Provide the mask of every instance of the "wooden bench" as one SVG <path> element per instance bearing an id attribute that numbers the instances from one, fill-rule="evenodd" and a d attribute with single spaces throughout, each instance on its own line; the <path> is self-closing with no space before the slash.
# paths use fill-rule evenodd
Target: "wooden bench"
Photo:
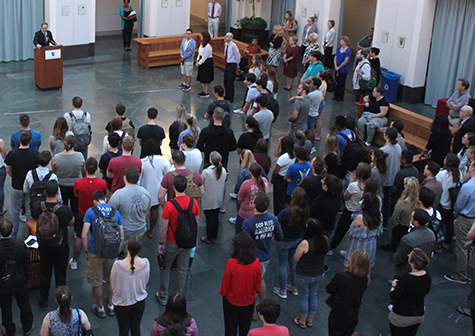
<path id="1" fill-rule="evenodd" d="M 224 56 L 224 48 L 225 46 L 224 41 L 224 37 L 217 37 L 211 39 L 211 45 L 213 49 L 213 55 L 214 65 L 222 69 L 226 68 L 225 67 Z M 242 58 L 244 50 L 249 44 L 233 39 L 233 41 L 237 46 L 239 50 Z M 268 56 L 268 51 L 262 50 L 259 54 L 262 58 L 264 62 L 266 61 Z M 246 72 L 248 71 L 250 66 L 252 63 L 252 58 L 255 54 L 247 54 L 248 62 L 248 67 L 246 68 Z"/>
<path id="2" fill-rule="evenodd" d="M 153 67 L 168 65 L 175 65 L 181 63 L 180 54 L 180 48 L 182 40 L 184 37 L 183 33 L 180 35 L 173 35 L 161 37 L 135 38 L 138 48 L 138 56 L 137 60 L 138 64 L 143 66 L 147 69 Z M 196 41 L 195 58 L 196 58 L 199 46 L 201 42 L 201 34 L 196 33 L 191 36 Z"/>

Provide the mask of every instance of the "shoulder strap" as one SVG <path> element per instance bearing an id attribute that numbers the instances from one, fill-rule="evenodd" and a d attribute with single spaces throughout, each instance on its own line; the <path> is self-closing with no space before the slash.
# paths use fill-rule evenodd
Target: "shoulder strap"
<path id="1" fill-rule="evenodd" d="M 83 111 L 83 119 L 86 120 L 87 114 L 87 112 Z"/>
<path id="2" fill-rule="evenodd" d="M 178 202 L 174 199 L 172 199 L 171 202 L 179 213 L 183 212 L 183 209 Z"/>
<path id="3" fill-rule="evenodd" d="M 338 135 L 342 136 L 346 141 L 348 144 L 352 141 L 343 133 L 341 131 Z"/>
<path id="4" fill-rule="evenodd" d="M 49 181 L 50 177 L 52 176 L 53 172 L 50 171 L 47 175 L 46 174 L 42 181 L 45 182 L 45 181 Z M 38 179 L 38 177 L 36 171 L 36 170 L 35 168 L 34 173 Z"/>
<path id="5" fill-rule="evenodd" d="M 78 316 L 78 336 L 80 336 L 82 331 L 82 322 L 81 313 L 79 309 L 76 309 Z"/>
<path id="6" fill-rule="evenodd" d="M 192 180 L 194 175 L 194 170 L 191 170 L 191 168 L 188 176 L 189 177 L 187 178 Z"/>
<path id="7" fill-rule="evenodd" d="M 116 209 L 111 207 L 111 210 L 108 216 L 107 216 L 108 218 L 115 219 Z"/>
<path id="8" fill-rule="evenodd" d="M 194 203 L 194 199 L 190 197 L 190 202 L 187 210 L 192 212 Z"/>
<path id="9" fill-rule="evenodd" d="M 56 213 L 57 210 L 61 208 L 62 204 L 58 203 L 50 210 L 54 213 Z"/>
<path id="10" fill-rule="evenodd" d="M 72 111 L 70 112 L 69 113 L 70 117 L 72 120 L 73 122 L 73 118 L 75 121 L 76 117 Z"/>
<path id="11" fill-rule="evenodd" d="M 178 172 L 177 174 L 176 170 L 172 171 L 171 170 L 172 175 L 176 176 L 174 177 L 178 176 Z"/>
<path id="12" fill-rule="evenodd" d="M 32 175 L 34 182 L 38 182 L 39 180 L 39 179 L 36 169 L 32 169 Z"/>
<path id="13" fill-rule="evenodd" d="M 104 217 L 103 213 L 99 210 L 97 206 L 93 206 L 92 208 L 97 217 L 102 217 L 102 218 Z"/>
<path id="14" fill-rule="evenodd" d="M 45 212 L 46 210 L 46 206 L 44 200 L 43 202 L 42 200 L 41 205 L 42 212 Z"/>

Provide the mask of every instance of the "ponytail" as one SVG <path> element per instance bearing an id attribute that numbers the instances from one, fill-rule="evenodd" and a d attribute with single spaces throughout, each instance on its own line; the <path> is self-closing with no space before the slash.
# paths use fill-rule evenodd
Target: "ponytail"
<path id="1" fill-rule="evenodd" d="M 222 156 L 217 151 L 213 151 L 210 155 L 210 158 L 211 164 L 215 166 L 216 181 L 217 180 L 219 180 L 222 174 L 222 170 L 223 166 L 221 162 L 222 158 Z"/>
<path id="2" fill-rule="evenodd" d="M 191 128 L 192 131 L 195 138 L 196 139 L 198 139 L 199 134 L 197 126 L 197 120 L 195 116 L 191 114 L 188 114 L 186 118 L 186 121 Z"/>
<path id="3" fill-rule="evenodd" d="M 133 274 L 135 270 L 134 261 L 135 258 L 141 250 L 142 246 L 142 242 L 137 236 L 133 236 L 128 239 L 127 244 L 127 248 L 128 252 L 130 255 L 131 259 L 130 264 L 131 264 L 131 268 L 130 269 L 132 274 Z"/>
<path id="4" fill-rule="evenodd" d="M 72 295 L 70 289 L 66 286 L 58 286 L 55 291 L 55 298 L 59 306 L 59 316 L 62 323 L 67 324 L 71 323 L 72 315 L 71 303 Z"/>
<path id="5" fill-rule="evenodd" d="M 265 184 L 261 176 L 262 172 L 262 170 L 261 166 L 257 163 L 253 163 L 250 167 L 250 172 L 253 177 L 256 178 L 256 182 L 260 191 L 264 193 L 266 193 L 265 188 Z"/>

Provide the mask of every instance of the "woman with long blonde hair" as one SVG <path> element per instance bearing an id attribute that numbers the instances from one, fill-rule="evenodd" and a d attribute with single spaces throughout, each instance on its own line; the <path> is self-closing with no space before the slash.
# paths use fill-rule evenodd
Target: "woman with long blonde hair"
<path id="1" fill-rule="evenodd" d="M 270 37 L 269 42 L 269 53 L 267 61 L 269 65 L 273 66 L 275 68 L 278 66 L 282 58 L 283 54 L 282 48 L 284 44 L 284 31 L 281 25 L 275 25 L 273 28 L 273 33 Z"/>
<path id="2" fill-rule="evenodd" d="M 399 244 L 402 237 L 407 234 L 410 226 L 412 212 L 417 208 L 418 204 L 419 182 L 416 178 L 411 176 L 404 179 L 404 190 L 401 196 L 397 202 L 393 213 L 390 219 L 390 223 L 392 227 L 391 243 L 380 247 L 384 250 L 395 252 Z"/>
<path id="3" fill-rule="evenodd" d="M 337 174 L 337 167 L 340 156 L 338 138 L 336 134 L 329 134 L 325 139 L 324 157 L 323 157 L 327 168 L 328 174 L 332 174 L 336 176 Z"/>
<path id="4" fill-rule="evenodd" d="M 176 117 L 173 123 L 169 127 L 169 138 L 170 140 L 169 145 L 171 149 L 172 154 L 179 150 L 178 139 L 181 132 L 187 128 L 185 121 L 187 114 L 187 107 L 183 104 L 178 104 L 176 108 Z"/>

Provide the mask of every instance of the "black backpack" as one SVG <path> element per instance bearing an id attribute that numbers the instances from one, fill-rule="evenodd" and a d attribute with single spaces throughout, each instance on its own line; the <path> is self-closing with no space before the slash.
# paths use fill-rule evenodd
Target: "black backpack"
<path id="1" fill-rule="evenodd" d="M 8 258 L 4 252 L 5 251 L 1 251 L 1 255 L 3 256 L 5 260 L 4 264 L 4 268 L 0 270 L 0 289 L 2 292 L 7 291 L 12 291 L 16 288 L 20 281 L 18 273 L 18 269 L 16 263 L 13 259 Z"/>
<path id="2" fill-rule="evenodd" d="M 30 207 L 33 212 L 33 207 L 36 202 L 41 201 L 46 201 L 46 195 L 44 187 L 45 187 L 46 182 L 48 182 L 51 177 L 53 173 L 53 172 L 50 171 L 47 175 L 46 174 L 42 180 L 39 180 L 39 178 L 36 169 L 33 169 L 32 172 L 33 181 L 34 181 L 31 187 L 30 194 Z"/>
<path id="3" fill-rule="evenodd" d="M 277 100 L 274 98 L 272 93 L 268 91 L 269 95 L 267 95 L 268 106 L 266 107 L 273 113 L 274 117 L 273 122 L 275 122 L 279 114 L 280 110 L 279 104 Z"/>
<path id="4" fill-rule="evenodd" d="M 56 212 L 62 205 L 58 203 L 52 209 L 46 207 L 46 204 L 43 200 L 41 203 L 42 212 L 39 216 L 37 222 L 37 231 L 36 233 L 39 245 L 42 247 L 58 247 L 62 245 L 63 239 L 63 232 L 58 219 Z"/>
<path id="5" fill-rule="evenodd" d="M 344 168 L 349 171 L 354 171 L 357 167 L 360 162 L 364 162 L 366 157 L 369 152 L 369 150 L 365 143 L 359 139 L 353 131 L 351 132 L 353 139 L 351 140 L 343 133 L 340 132 L 339 135 L 343 137 L 346 141 L 347 145 L 344 151 L 344 154 L 341 160 Z"/>
<path id="6" fill-rule="evenodd" d="M 110 259 L 114 259 L 118 257 L 120 251 L 121 237 L 120 231 L 120 227 L 116 221 L 115 216 L 116 210 L 112 208 L 108 216 L 104 216 L 102 212 L 96 206 L 91 207 L 98 218 L 96 224 L 94 246 L 96 251 L 96 255 L 100 258 Z"/>
<path id="7" fill-rule="evenodd" d="M 196 246 L 197 235 L 197 231 L 198 227 L 195 216 L 192 211 L 194 202 L 194 198 L 190 198 L 190 202 L 188 207 L 184 210 L 175 199 L 170 200 L 179 213 L 177 228 L 175 232 L 170 224 L 170 227 L 174 235 L 176 244 L 179 248 L 190 249 Z"/>
<path id="8" fill-rule="evenodd" d="M 326 81 L 327 85 L 327 92 L 334 92 L 336 87 L 336 81 L 331 71 L 332 70 L 326 70 L 324 74 L 324 80 Z"/>
<path id="9" fill-rule="evenodd" d="M 433 210 L 433 214 L 430 218 L 427 224 L 427 228 L 428 226 L 433 232 L 436 238 L 436 249 L 441 248 L 442 244 L 445 240 L 445 236 L 442 229 L 440 220 L 437 217 L 437 212 L 434 208 Z"/>

